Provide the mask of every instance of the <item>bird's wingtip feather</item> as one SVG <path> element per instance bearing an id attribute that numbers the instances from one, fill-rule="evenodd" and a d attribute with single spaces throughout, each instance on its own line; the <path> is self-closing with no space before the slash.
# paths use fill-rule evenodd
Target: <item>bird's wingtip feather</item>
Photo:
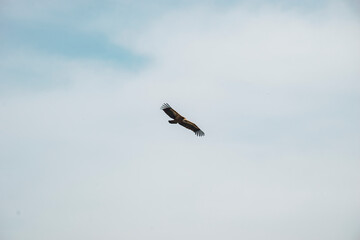
<path id="1" fill-rule="evenodd" d="M 171 108 L 169 104 L 168 103 L 164 103 L 161 107 L 160 109 L 163 110 L 169 108 Z"/>
<path id="2" fill-rule="evenodd" d="M 195 132 L 196 135 L 200 137 L 204 136 L 206 134 L 201 130 L 199 130 Z"/>

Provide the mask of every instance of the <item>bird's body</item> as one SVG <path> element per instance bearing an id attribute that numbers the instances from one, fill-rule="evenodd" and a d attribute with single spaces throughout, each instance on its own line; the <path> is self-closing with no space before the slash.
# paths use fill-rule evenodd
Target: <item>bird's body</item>
<path id="1" fill-rule="evenodd" d="M 197 136 L 203 136 L 205 135 L 203 131 L 195 124 L 188 120 L 171 108 L 169 104 L 166 103 L 162 105 L 161 110 L 163 110 L 169 117 L 173 119 L 168 121 L 171 124 L 177 124 L 177 123 L 184 127 L 189 129 L 193 131 Z"/>
<path id="2" fill-rule="evenodd" d="M 182 122 L 184 119 L 185 121 L 185 118 L 179 114 L 174 118 L 176 119 L 172 120 L 167 121 L 172 124 L 174 124 Z"/>

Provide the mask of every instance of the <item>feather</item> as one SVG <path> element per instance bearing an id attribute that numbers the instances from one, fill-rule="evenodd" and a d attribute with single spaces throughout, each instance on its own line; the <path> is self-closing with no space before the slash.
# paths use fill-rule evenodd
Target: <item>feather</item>
<path id="1" fill-rule="evenodd" d="M 203 136 L 205 135 L 203 131 L 195 124 L 190 121 L 189 121 L 185 119 L 178 123 L 180 124 L 180 125 L 185 127 L 186 128 L 191 130 L 198 136 Z"/>
<path id="2" fill-rule="evenodd" d="M 161 110 L 163 110 L 170 118 L 175 119 L 181 117 L 183 117 L 179 114 L 173 109 L 171 107 L 168 103 L 164 103 L 161 108 Z"/>

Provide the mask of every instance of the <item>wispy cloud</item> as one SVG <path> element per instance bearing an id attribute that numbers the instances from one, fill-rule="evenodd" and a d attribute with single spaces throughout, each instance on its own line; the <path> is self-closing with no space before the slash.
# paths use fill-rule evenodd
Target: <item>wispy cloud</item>
<path id="1" fill-rule="evenodd" d="M 35 51 L 39 54 L 46 54 L 58 56 L 58 55 L 72 59 L 83 58 L 113 61 L 119 62 L 128 67 L 130 67 L 135 64 L 139 64 L 145 61 L 142 57 L 134 54 L 128 49 L 125 49 L 120 46 L 114 45 L 106 39 L 106 36 L 94 33 L 81 31 L 67 26 L 49 25 L 42 23 L 33 23 L 30 25 L 24 24 L 12 24 L 3 29 L 3 48 L 7 47 L 8 50 L 12 48 L 20 47 L 21 49 Z"/>
<path id="2" fill-rule="evenodd" d="M 53 2 L 35 5 L 27 14 L 20 14 L 29 6 L 18 1 L 18 8 L 12 3 L 5 22 L 1 57 L 0 126 L 0 188 L 3 193 L 0 206 L 0 237 L 7 239 L 120 239 L 315 239 L 357 239 L 360 217 L 358 182 L 360 129 L 359 95 L 360 31 L 358 17 L 346 3 L 324 1 L 313 5 L 308 1 L 289 4 L 283 1 L 227 4 L 183 1 L 174 5 L 158 2 L 153 5 L 132 4 L 124 1 L 116 4 L 91 2 L 78 18 L 60 18 L 68 13 L 80 13 L 81 1 L 73 4 Z M 159 108 L 165 100 L 205 131 L 207 137 L 200 139 L 181 127 L 167 124 L 167 118 Z M 133 63 L 139 68 L 132 72 Z"/>

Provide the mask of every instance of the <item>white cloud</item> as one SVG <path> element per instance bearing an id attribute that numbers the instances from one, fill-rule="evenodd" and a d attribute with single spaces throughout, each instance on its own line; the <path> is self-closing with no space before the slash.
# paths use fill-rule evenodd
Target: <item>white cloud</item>
<path id="1" fill-rule="evenodd" d="M 263 9 L 253 13 L 240 8 L 236 8 L 224 13 L 218 13 L 214 10 L 207 10 L 200 9 L 169 14 L 161 19 L 148 29 L 128 42 L 121 42 L 140 52 L 153 56 L 161 71 L 168 70 L 169 74 L 177 76 L 183 81 L 184 76 L 191 79 L 205 76 L 206 82 L 217 81 L 222 77 L 222 81 L 243 82 L 279 83 L 298 82 L 306 83 L 331 80 L 331 78 L 337 79 L 347 73 L 347 77 L 352 77 L 358 73 L 359 56 L 358 58 L 359 46 L 358 41 L 360 34 L 357 21 L 353 19 L 344 19 L 340 16 L 329 16 L 325 13 L 321 13 L 323 19 L 316 13 L 305 16 L 295 12 L 283 12 L 276 9 Z M 332 69 L 331 74 L 328 69 Z"/>
<path id="2" fill-rule="evenodd" d="M 333 8 L 317 12 L 303 13 L 291 10 L 268 8 L 249 10 L 241 6 L 219 12 L 210 7 L 190 9 L 170 13 L 146 24 L 143 29 L 124 36 L 116 23 L 106 28 L 112 40 L 151 57 L 153 62 L 139 73 L 127 73 L 103 62 L 91 61 L 73 61 L 45 56 L 35 56 L 30 53 L 19 54 L 2 63 L 11 65 L 21 62 L 44 78 L 68 79 L 69 85 L 63 89 L 51 88 L 41 91 L 22 91 L 3 94 L 0 100 L 1 163 L 0 188 L 5 193 L 0 206 L 1 235 L 9 239 L 145 239 L 357 239 L 360 219 L 358 182 L 359 134 L 357 104 L 360 54 L 359 49 L 359 23 L 346 9 L 335 13 Z M 206 136 L 200 139 L 181 127 L 167 124 L 167 117 L 158 109 L 165 100 L 204 129 Z"/>

